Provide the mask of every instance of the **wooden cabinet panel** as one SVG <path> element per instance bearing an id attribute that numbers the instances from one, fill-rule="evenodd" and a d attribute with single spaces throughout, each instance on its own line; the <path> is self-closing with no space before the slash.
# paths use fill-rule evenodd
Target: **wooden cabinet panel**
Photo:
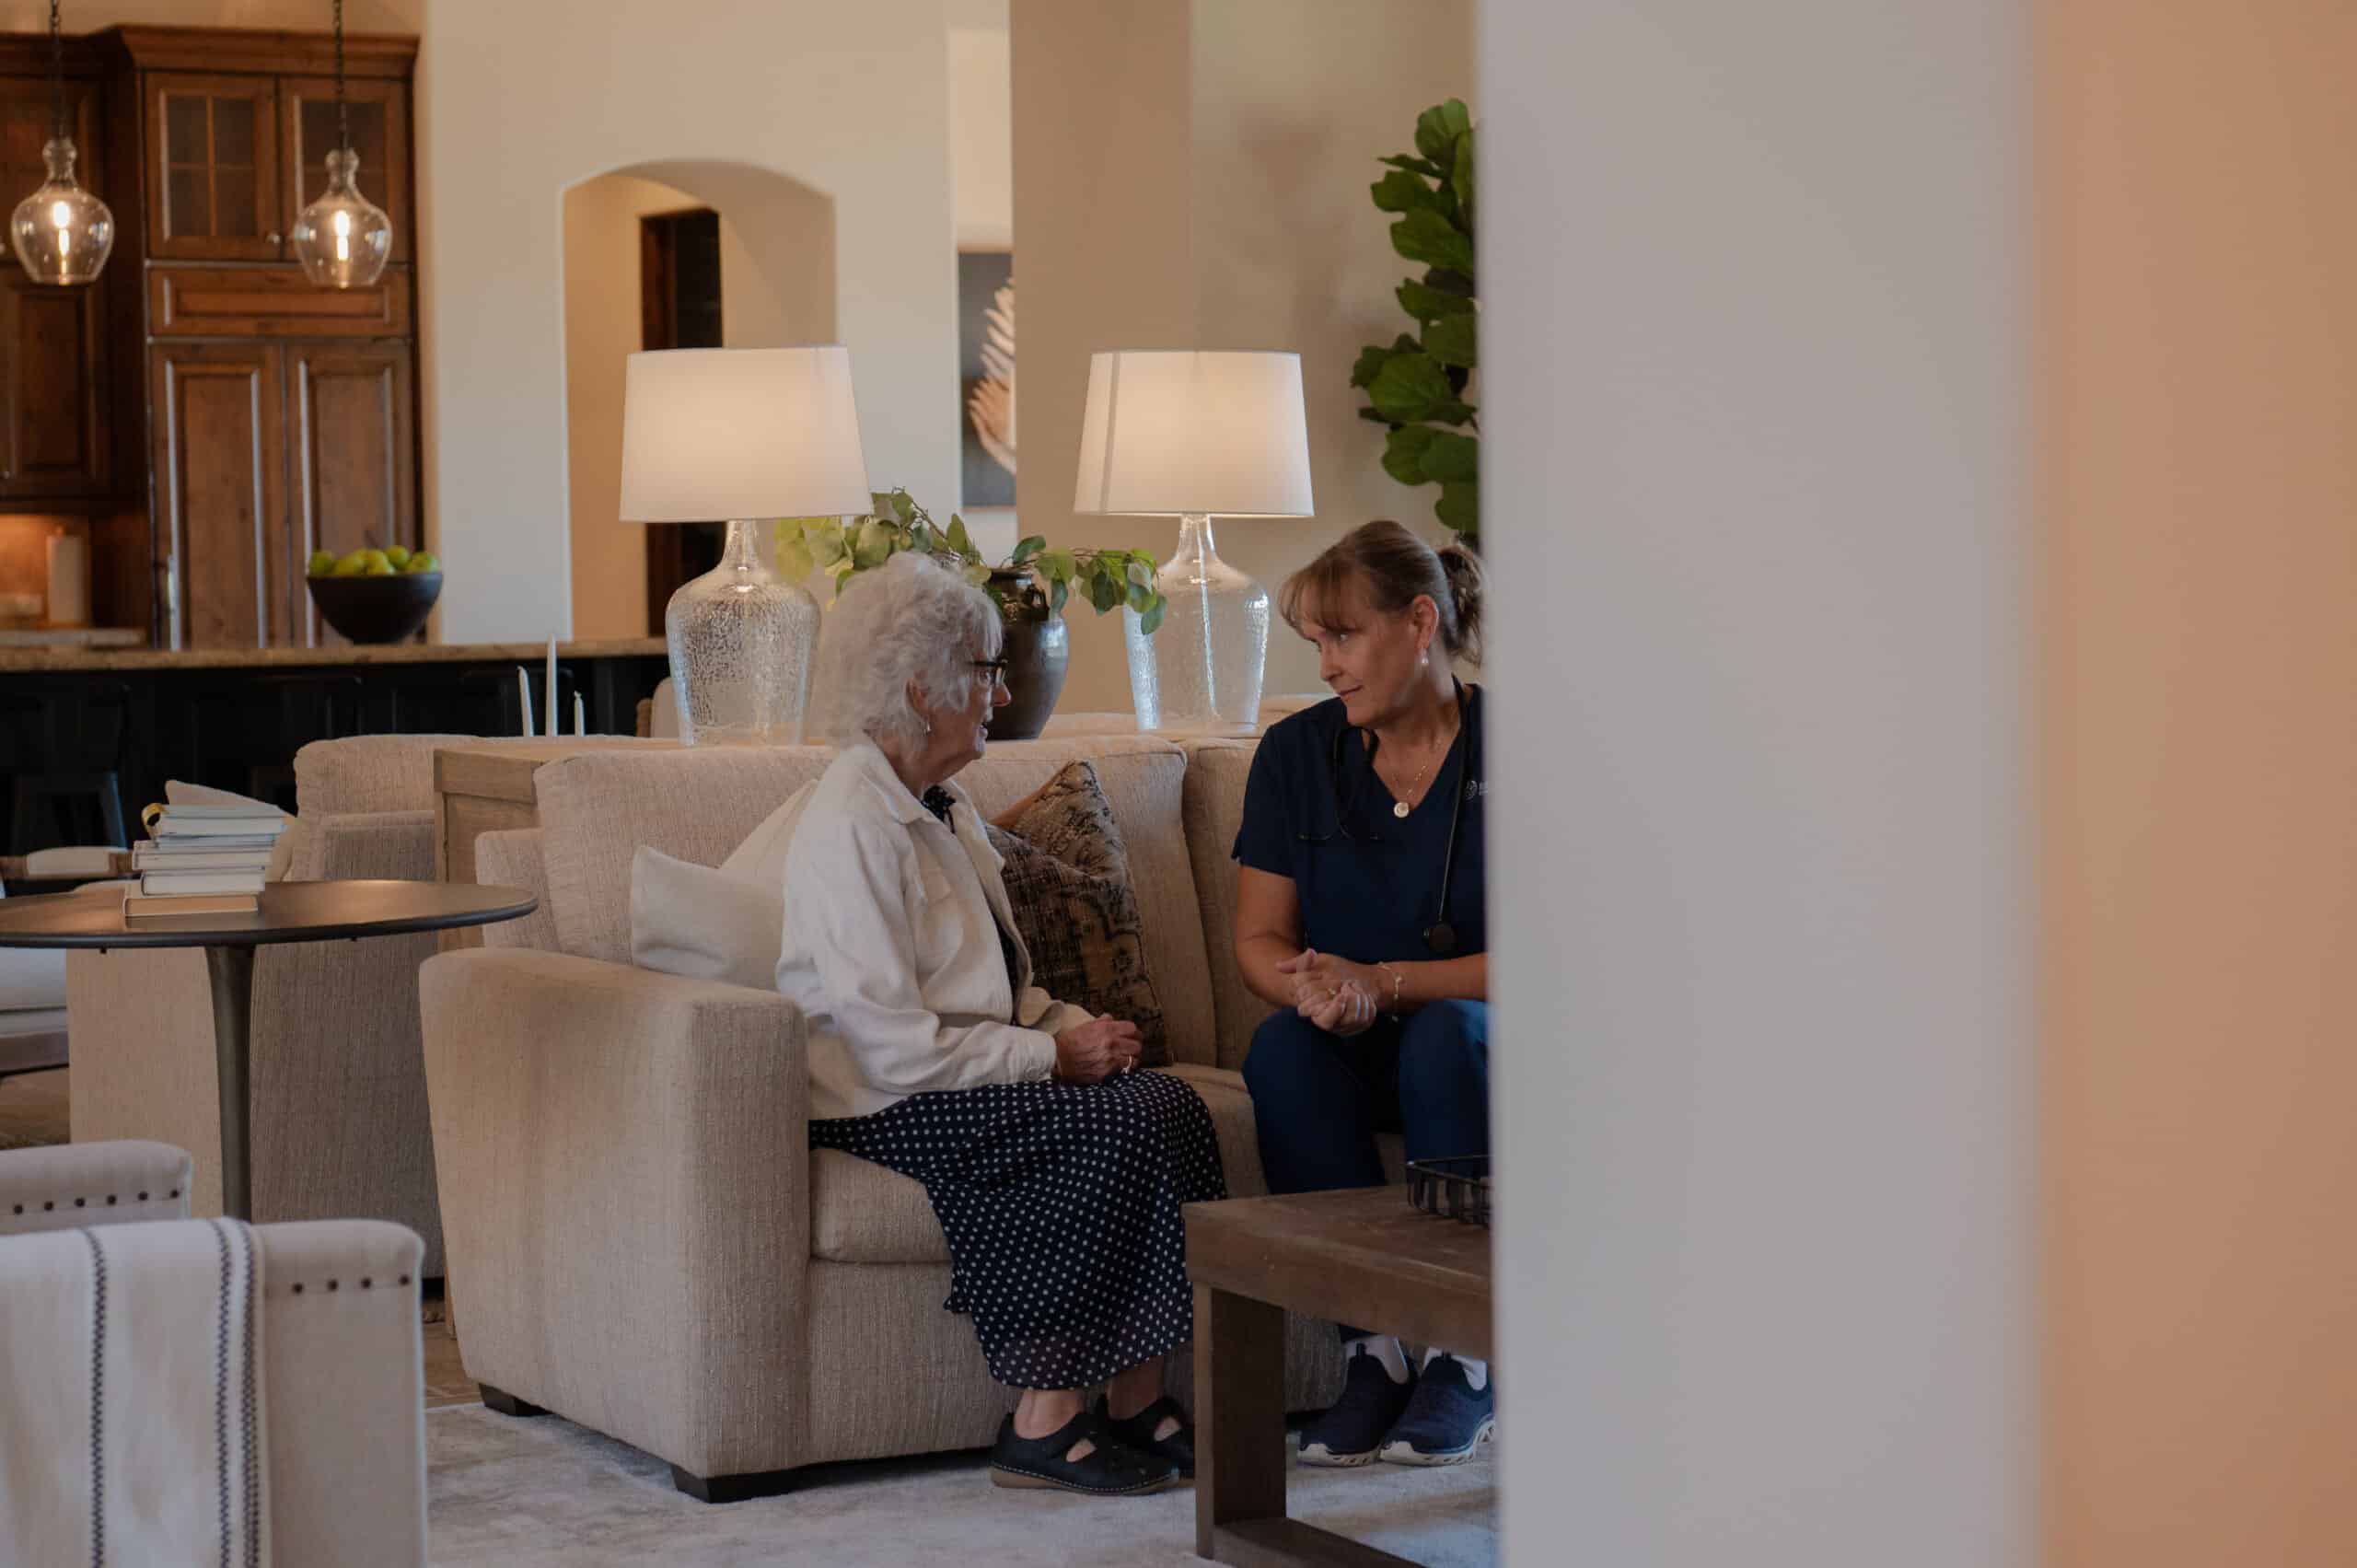
<path id="1" fill-rule="evenodd" d="M 322 548 L 340 555 L 359 548 L 420 544 L 415 490 L 416 465 L 410 345 L 406 343 L 297 346 L 286 350 L 296 517 L 295 561 Z M 296 619 L 302 640 L 308 646 L 343 641 L 321 621 L 298 584 Z"/>
<path id="2" fill-rule="evenodd" d="M 347 99 L 354 151 L 360 157 L 358 184 L 362 193 L 389 215 L 392 226 L 391 262 L 409 261 L 412 252 L 410 134 L 407 87 L 395 81 L 357 79 L 348 81 Z M 326 188 L 325 156 L 341 144 L 334 83 L 332 77 L 288 76 L 280 78 L 281 134 L 287 188 L 281 230 L 291 234 L 296 215 Z"/>
<path id="3" fill-rule="evenodd" d="M 273 344 L 158 344 L 150 351 L 153 384 L 156 501 L 164 524 L 160 547 L 177 559 L 181 645 L 192 647 L 246 647 L 284 643 L 292 632 L 296 577 L 286 505 L 284 350 Z"/>
<path id="4" fill-rule="evenodd" d="M 0 497 L 62 500 L 104 495 L 110 488 L 106 429 L 100 410 L 105 358 L 100 294 L 89 286 L 69 289 L 30 284 L 13 269 L 0 280 Z"/>
<path id="5" fill-rule="evenodd" d="M 412 331 L 411 275 L 406 268 L 390 267 L 376 285 L 346 290 L 321 289 L 295 269 L 154 266 L 147 273 L 149 332 L 157 337 L 407 338 Z"/>
<path id="6" fill-rule="evenodd" d="M 277 260 L 283 255 L 283 197 L 276 77 L 156 72 L 145 76 L 149 254 L 162 259 Z"/>

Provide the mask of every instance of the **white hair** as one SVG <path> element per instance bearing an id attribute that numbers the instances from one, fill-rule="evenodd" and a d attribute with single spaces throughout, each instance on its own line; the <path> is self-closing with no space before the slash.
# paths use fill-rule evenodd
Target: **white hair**
<path id="1" fill-rule="evenodd" d="M 911 682 L 935 705 L 958 706 L 971 700 L 981 672 L 973 667 L 976 648 L 992 659 L 1000 654 L 1004 633 L 1000 612 L 992 598 L 922 553 L 904 552 L 851 579 L 825 617 L 814 679 L 823 732 L 839 747 L 860 737 L 915 743 L 928 729 L 908 699 Z"/>

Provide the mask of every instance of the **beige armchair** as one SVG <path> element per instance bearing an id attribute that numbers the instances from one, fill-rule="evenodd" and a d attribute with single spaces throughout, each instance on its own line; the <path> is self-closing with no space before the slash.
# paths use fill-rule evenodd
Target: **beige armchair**
<path id="1" fill-rule="evenodd" d="M 421 979 L 426 1065 L 462 1357 L 491 1407 L 518 1416 L 548 1410 L 660 1456 L 683 1491 L 714 1502 L 782 1489 L 795 1469 L 823 1462 L 980 1446 L 990 1442 L 1012 1396 L 992 1381 L 968 1320 L 941 1310 L 951 1283 L 947 1249 L 923 1187 L 881 1167 L 809 1145 L 805 1020 L 780 994 L 640 970 L 629 963 L 629 876 L 636 844 L 713 865 L 829 757 L 815 747 L 582 753 L 539 772 L 540 829 L 485 834 L 476 847 L 484 879 L 544 890 L 542 914 L 486 934 L 486 947 L 431 958 Z M 1182 1075 L 1210 1108 L 1231 1194 L 1264 1191 L 1248 1096 L 1236 1069 L 1266 1007 L 1243 988 L 1231 958 L 1227 860 L 1251 747 L 1229 742 L 1191 749 L 1135 735 L 997 745 L 961 778 L 986 812 L 1020 800 L 1075 753 L 1091 756 L 1127 842 L 1144 921 L 1144 944 Z M 1288 1340 L 1288 1409 L 1318 1408 L 1339 1388 L 1341 1360 L 1330 1326 L 1295 1318 Z"/>
<path id="2" fill-rule="evenodd" d="M 365 1216 L 403 1225 L 424 1238 L 425 1276 L 442 1274 L 442 1232 L 420 1047 L 416 974 L 436 941 L 429 935 L 266 947 L 257 953 L 251 1021 L 252 1217 L 262 1222 Z M 193 1214 L 221 1213 L 217 1083 L 205 959 L 198 950 L 75 952 L 67 965 L 67 1005 L 74 1041 L 73 1134 L 76 1141 L 153 1138 L 194 1151 Z M 432 751 L 460 738 L 388 735 L 312 743 L 296 757 L 298 809 L 289 878 L 435 879 Z"/>
<path id="3" fill-rule="evenodd" d="M 413 1232 L 368 1220 L 262 1225 L 255 1231 L 262 1257 L 261 1356 L 264 1374 L 270 1529 L 277 1562 L 335 1564 L 342 1568 L 413 1568 L 426 1560 L 424 1400 L 418 1283 L 422 1247 Z M 67 1227 L 141 1222 L 186 1223 L 194 1167 L 188 1153 L 158 1144 L 122 1141 L 0 1153 L 0 1298 L 11 1286 L 9 1236 Z M 210 1354 L 212 1324 L 192 1324 L 192 1353 Z M 326 1286 L 365 1279 L 374 1282 L 367 1291 Z"/>

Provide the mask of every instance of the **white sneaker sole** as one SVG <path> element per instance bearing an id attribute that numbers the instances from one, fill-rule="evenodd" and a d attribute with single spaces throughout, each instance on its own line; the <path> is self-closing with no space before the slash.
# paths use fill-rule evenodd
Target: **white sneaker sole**
<path id="1" fill-rule="evenodd" d="M 1353 1454 L 1336 1454 L 1321 1444 L 1303 1444 L 1297 1456 L 1302 1464 L 1323 1468 L 1361 1468 L 1373 1464 L 1378 1458 L 1378 1451 L 1373 1450 Z"/>
<path id="2" fill-rule="evenodd" d="M 1494 1435 L 1495 1420 L 1493 1416 L 1485 1419 L 1470 1442 L 1461 1448 L 1434 1453 L 1420 1452 L 1404 1441 L 1386 1444 L 1380 1451 L 1380 1458 L 1387 1463 L 1429 1468 L 1457 1465 L 1469 1461 L 1480 1446 L 1491 1441 Z"/>

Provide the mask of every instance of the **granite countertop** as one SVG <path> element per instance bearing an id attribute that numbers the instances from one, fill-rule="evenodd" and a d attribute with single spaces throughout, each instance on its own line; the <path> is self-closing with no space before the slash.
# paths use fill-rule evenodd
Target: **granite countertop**
<path id="1" fill-rule="evenodd" d="M 547 645 L 542 643 L 473 645 L 405 644 L 306 648 L 163 650 L 50 645 L 33 646 L 0 645 L 0 673 L 79 671 L 131 671 L 252 668 L 308 668 L 459 662 L 513 662 L 538 669 L 546 659 Z M 662 656 L 667 649 L 660 637 L 559 643 L 559 659 Z"/>

